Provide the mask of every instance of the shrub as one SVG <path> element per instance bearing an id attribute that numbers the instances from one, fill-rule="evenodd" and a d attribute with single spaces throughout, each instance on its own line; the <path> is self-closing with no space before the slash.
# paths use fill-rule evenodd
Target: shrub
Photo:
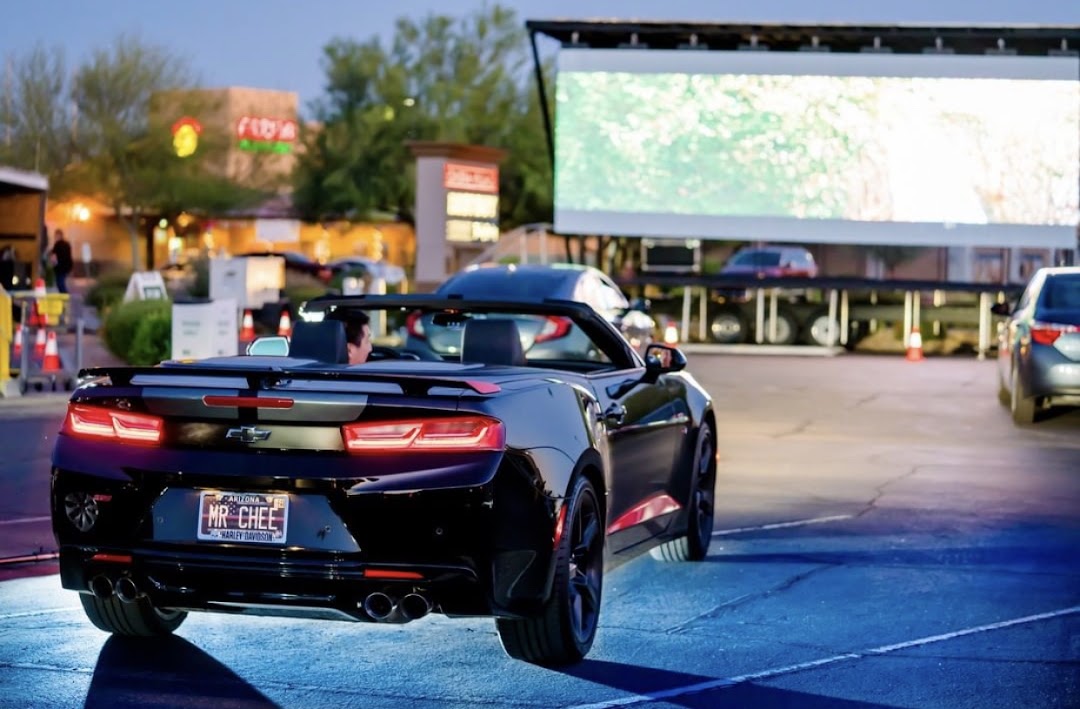
<path id="1" fill-rule="evenodd" d="M 171 339 L 172 322 L 170 310 L 151 312 L 139 321 L 135 331 L 131 347 L 131 354 L 127 361 L 133 365 L 155 365 L 172 356 Z"/>
<path id="2" fill-rule="evenodd" d="M 147 300 L 119 303 L 110 310 L 104 324 L 104 341 L 109 350 L 118 357 L 132 364 L 145 364 L 147 358 L 151 358 L 163 350 L 166 354 L 149 363 L 155 364 L 168 357 L 171 350 L 171 302 L 167 300 Z M 138 350 L 134 347 L 138 338 L 140 342 Z M 168 323 L 167 327 L 162 327 L 161 320 Z"/>

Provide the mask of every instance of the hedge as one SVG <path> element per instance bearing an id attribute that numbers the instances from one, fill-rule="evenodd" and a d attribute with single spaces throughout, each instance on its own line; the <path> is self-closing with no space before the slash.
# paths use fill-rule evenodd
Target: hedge
<path id="1" fill-rule="evenodd" d="M 95 284 L 86 292 L 85 303 L 95 308 L 100 316 L 106 316 L 110 308 L 121 301 L 124 295 L 132 272 L 123 270 L 104 273 L 97 278 Z"/>
<path id="2" fill-rule="evenodd" d="M 109 350 L 118 357 L 133 365 L 155 365 L 171 356 L 171 321 L 172 303 L 168 300 L 147 300 L 121 303 L 111 308 L 104 324 L 104 341 Z"/>

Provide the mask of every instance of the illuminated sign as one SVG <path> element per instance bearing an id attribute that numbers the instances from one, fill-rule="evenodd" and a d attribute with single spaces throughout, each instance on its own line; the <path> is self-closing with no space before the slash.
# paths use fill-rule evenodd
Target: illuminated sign
<path id="1" fill-rule="evenodd" d="M 446 196 L 446 212 L 448 216 L 478 219 L 486 219 L 493 220 L 498 218 L 498 205 L 499 199 L 497 195 L 491 195 L 462 192 L 448 192 Z"/>
<path id="2" fill-rule="evenodd" d="M 239 118 L 236 124 L 236 135 L 239 141 L 239 147 L 244 150 L 278 153 L 289 153 L 298 136 L 298 126 L 295 120 L 252 116 L 245 115 Z"/>
<path id="3" fill-rule="evenodd" d="M 173 138 L 173 147 L 176 155 L 182 158 L 189 157 L 195 153 L 198 145 L 199 136 L 203 130 L 201 124 L 193 118 L 183 117 L 175 122 L 172 126 L 171 131 Z"/>
<path id="4" fill-rule="evenodd" d="M 500 234 L 499 227 L 494 223 L 461 219 L 446 219 L 446 240 L 453 242 L 471 242 L 482 241 L 489 242 L 498 241 Z"/>
<path id="5" fill-rule="evenodd" d="M 446 162 L 444 166 L 444 187 L 449 190 L 456 190 L 497 194 L 499 189 L 498 167 L 485 167 Z"/>

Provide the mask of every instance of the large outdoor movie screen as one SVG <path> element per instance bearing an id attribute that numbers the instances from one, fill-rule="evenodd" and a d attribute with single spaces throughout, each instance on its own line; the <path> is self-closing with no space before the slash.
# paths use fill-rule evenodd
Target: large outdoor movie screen
<path id="1" fill-rule="evenodd" d="M 1080 59 L 1064 56 L 843 54 L 748 51 L 563 49 L 559 55 L 555 120 L 555 231 L 567 233 L 834 243 L 1075 247 L 1080 203 Z"/>

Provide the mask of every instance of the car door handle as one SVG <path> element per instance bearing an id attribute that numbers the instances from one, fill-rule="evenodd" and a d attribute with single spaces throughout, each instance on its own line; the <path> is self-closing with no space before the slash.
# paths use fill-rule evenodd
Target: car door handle
<path id="1" fill-rule="evenodd" d="M 618 404 L 613 404 L 605 410 L 603 417 L 603 422 L 610 427 L 618 427 L 623 425 L 627 412 L 625 406 Z"/>

